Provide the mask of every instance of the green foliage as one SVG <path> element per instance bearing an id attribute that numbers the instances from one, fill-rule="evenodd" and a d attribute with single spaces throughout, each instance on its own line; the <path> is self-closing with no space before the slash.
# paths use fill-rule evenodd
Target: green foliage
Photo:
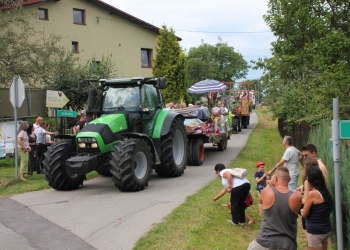
<path id="1" fill-rule="evenodd" d="M 1 2 L 5 5 L 12 4 L 13 7 L 0 11 L 0 83 L 0 87 L 5 88 L 9 87 L 13 77 L 20 76 L 27 87 L 32 87 L 51 79 L 60 65 L 61 58 L 65 56 L 66 52 L 64 48 L 58 45 L 62 37 L 52 34 L 47 34 L 44 29 L 40 31 L 34 29 L 30 22 L 35 23 L 38 19 L 37 9 L 33 9 L 21 7 L 22 0 L 5 0 Z"/>
<path id="2" fill-rule="evenodd" d="M 157 38 L 157 47 L 155 48 L 157 53 L 155 58 L 153 61 L 153 70 L 152 72 L 155 77 L 165 77 L 166 79 L 167 88 L 161 91 L 166 102 L 172 102 L 176 101 L 185 100 L 186 102 L 190 101 L 190 97 L 187 91 L 188 87 L 187 80 L 187 66 L 186 57 L 179 44 L 176 37 L 173 29 L 168 29 L 164 24 L 160 30 L 160 34 Z"/>
<path id="3" fill-rule="evenodd" d="M 349 182 L 350 178 L 349 163 L 350 165 L 350 154 L 348 146 L 348 141 L 341 141 L 340 164 L 340 182 L 342 210 L 342 215 L 344 243 L 344 249 L 350 249 L 350 186 Z M 331 154 L 330 140 L 332 132 L 331 131 L 331 124 L 330 120 L 324 120 L 314 129 L 311 132 L 309 136 L 309 143 L 316 144 L 318 151 L 317 156 L 322 159 L 323 162 L 327 168 L 329 176 L 328 181 L 328 186 L 334 200 L 335 198 L 334 181 L 334 165 L 333 158 Z M 333 229 L 334 233 L 336 228 L 335 218 L 335 203 L 332 215 L 332 220 Z M 333 234 L 333 243 L 336 244 L 335 234 Z"/>
<path id="4" fill-rule="evenodd" d="M 98 79 L 115 77 L 114 70 L 115 64 L 111 60 L 110 56 L 106 57 L 103 55 L 101 61 L 97 65 L 95 57 L 88 61 L 84 66 L 77 64 L 76 60 L 72 54 L 73 53 L 68 53 L 65 58 L 61 58 L 60 66 L 55 73 L 55 75 L 51 81 L 47 83 L 46 89 L 58 90 L 64 92 L 68 99 L 70 100 L 64 108 L 78 110 L 84 109 L 88 96 L 88 90 L 87 88 L 80 92 L 77 90 L 79 81 L 85 79 Z"/>
<path id="5" fill-rule="evenodd" d="M 244 78 L 247 74 L 249 66 L 240 53 L 235 52 L 234 48 L 230 46 L 219 37 L 218 42 L 215 46 L 205 43 L 202 39 L 202 44 L 199 46 L 190 48 L 187 55 L 188 61 L 189 80 L 191 85 L 201 80 L 208 79 L 213 79 L 223 81 L 231 81 L 237 79 Z"/>
<path id="6" fill-rule="evenodd" d="M 261 68 L 265 70 L 265 74 L 262 78 L 268 99 L 278 101 L 273 111 L 276 118 L 286 118 L 291 122 L 299 122 L 304 121 L 312 125 L 317 124 L 324 119 L 330 119 L 332 115 L 331 109 L 333 97 L 339 97 L 340 108 L 339 112 L 341 119 L 346 119 L 350 111 L 350 102 L 348 95 L 350 88 L 350 66 L 349 62 L 350 56 L 349 50 L 350 40 L 349 26 L 350 16 L 350 2 L 343 0 L 332 0 L 328 1 L 318 0 L 314 1 L 270 0 L 268 13 L 263 17 L 277 38 L 272 44 L 273 57 L 256 62 L 256 68 Z"/>

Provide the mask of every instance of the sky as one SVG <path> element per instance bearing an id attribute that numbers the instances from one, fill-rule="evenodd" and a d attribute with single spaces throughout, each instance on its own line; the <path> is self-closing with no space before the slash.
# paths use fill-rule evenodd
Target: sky
<path id="1" fill-rule="evenodd" d="M 205 43 L 215 45 L 218 41 L 218 36 L 230 46 L 234 47 L 235 51 L 242 54 L 245 60 L 250 64 L 251 59 L 255 61 L 259 58 L 271 57 L 271 42 L 276 40 L 269 28 L 265 23 L 262 16 L 267 13 L 268 7 L 267 8 L 268 0 L 147 0 L 102 0 L 105 2 L 121 10 L 155 26 L 160 27 L 164 24 L 169 28 L 174 28 L 176 36 L 183 38 L 180 44 L 182 48 L 187 50 L 192 47 L 198 47 L 203 39 Z M 254 70 L 250 69 L 246 79 L 252 80 L 260 78 L 263 73 L 261 70 Z M 244 79 L 236 79 L 239 81 Z"/>

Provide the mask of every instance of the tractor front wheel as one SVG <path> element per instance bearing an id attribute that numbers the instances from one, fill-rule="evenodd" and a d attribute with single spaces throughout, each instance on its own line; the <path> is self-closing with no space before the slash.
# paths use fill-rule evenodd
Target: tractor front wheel
<path id="1" fill-rule="evenodd" d="M 153 162 L 152 161 L 152 157 L 151 148 L 145 140 L 139 139 L 125 139 L 120 141 L 115 147 L 115 151 L 111 153 L 111 162 L 110 160 L 111 168 L 112 180 L 114 181 L 117 188 L 122 191 L 138 191 L 142 190 L 147 186 L 151 175 Z"/>
<path id="2" fill-rule="evenodd" d="M 159 176 L 166 177 L 176 177 L 182 175 L 186 166 L 186 152 L 187 154 L 186 143 L 187 137 L 185 127 L 181 118 L 175 118 L 172 123 L 170 130 L 166 135 L 161 137 L 161 155 L 160 157 L 161 165 L 157 166 L 155 171 Z"/>
<path id="3" fill-rule="evenodd" d="M 45 154 L 45 158 L 43 162 L 45 178 L 48 182 L 51 187 L 58 190 L 71 190 L 78 189 L 80 185 L 83 185 L 83 180 L 85 179 L 85 175 L 79 175 L 71 173 L 69 171 L 66 164 L 66 160 L 76 155 L 76 147 L 74 141 L 68 140 L 62 140 L 55 142 L 50 146 Z"/>

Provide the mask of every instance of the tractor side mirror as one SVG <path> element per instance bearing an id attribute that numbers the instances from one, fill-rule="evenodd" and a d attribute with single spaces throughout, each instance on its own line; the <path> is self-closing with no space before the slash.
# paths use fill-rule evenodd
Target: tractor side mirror
<path id="1" fill-rule="evenodd" d="M 166 87 L 166 79 L 164 77 L 161 77 L 157 78 L 157 88 L 160 89 L 165 89 Z"/>

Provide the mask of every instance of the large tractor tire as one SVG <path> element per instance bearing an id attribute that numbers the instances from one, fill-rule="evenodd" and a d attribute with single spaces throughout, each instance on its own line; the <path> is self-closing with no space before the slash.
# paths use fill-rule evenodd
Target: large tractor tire
<path id="1" fill-rule="evenodd" d="M 195 138 L 193 139 L 192 150 L 192 162 L 194 166 L 200 166 L 203 164 L 205 152 L 204 148 L 204 144 L 202 138 Z"/>
<path id="2" fill-rule="evenodd" d="M 218 149 L 219 151 L 223 151 L 227 149 L 227 139 L 225 138 L 221 140 L 218 144 Z"/>
<path id="3" fill-rule="evenodd" d="M 80 185 L 83 185 L 83 180 L 85 179 L 85 175 L 79 175 L 70 173 L 66 165 L 66 160 L 76 155 L 76 147 L 74 142 L 70 140 L 60 140 L 55 142 L 50 146 L 45 154 L 45 158 L 43 162 L 45 178 L 49 185 L 53 188 L 59 190 L 71 190 L 78 189 Z"/>
<path id="4" fill-rule="evenodd" d="M 110 161 L 111 159 L 109 155 L 104 161 L 104 162 L 96 171 L 98 174 L 106 177 L 111 177 L 112 175 L 110 171 L 111 167 Z"/>
<path id="5" fill-rule="evenodd" d="M 111 168 L 112 179 L 115 183 L 115 186 L 122 191 L 138 191 L 142 190 L 147 186 L 151 176 L 153 162 L 152 161 L 152 157 L 151 148 L 145 140 L 141 139 L 125 139 L 120 141 L 115 147 L 115 151 L 111 153 L 111 162 L 110 160 Z"/>
<path id="6" fill-rule="evenodd" d="M 186 152 L 187 158 L 187 162 L 186 164 L 191 166 L 193 164 L 192 157 L 192 151 L 193 139 L 189 138 L 188 137 L 187 148 L 187 154 Z"/>
<path id="7" fill-rule="evenodd" d="M 161 154 L 160 158 L 161 164 L 157 166 L 155 171 L 159 176 L 166 177 L 177 177 L 182 175 L 186 166 L 186 158 L 187 160 L 186 153 L 186 142 L 187 138 L 185 127 L 182 120 L 179 118 L 175 118 L 172 123 L 170 130 L 166 135 L 161 137 Z"/>

